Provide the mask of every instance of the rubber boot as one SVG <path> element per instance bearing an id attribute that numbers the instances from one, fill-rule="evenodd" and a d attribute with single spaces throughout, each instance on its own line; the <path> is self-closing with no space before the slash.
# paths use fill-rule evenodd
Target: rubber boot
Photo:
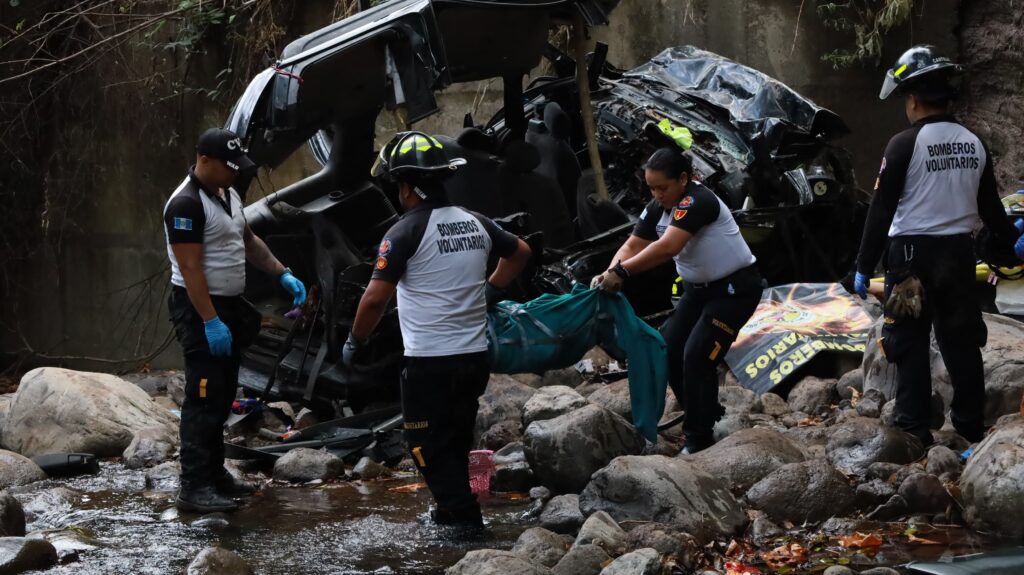
<path id="1" fill-rule="evenodd" d="M 231 499 L 226 498 L 219 494 L 213 486 L 206 486 L 190 490 L 180 490 L 176 501 L 176 507 L 180 510 L 201 513 L 224 512 L 237 510 L 238 504 Z"/>

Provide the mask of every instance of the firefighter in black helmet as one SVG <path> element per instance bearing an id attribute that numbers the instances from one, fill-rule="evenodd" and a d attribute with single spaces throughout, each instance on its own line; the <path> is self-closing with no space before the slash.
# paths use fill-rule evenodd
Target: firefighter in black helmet
<path id="1" fill-rule="evenodd" d="M 973 443 L 984 437 L 984 375 L 980 348 L 986 343 L 987 331 L 973 289 L 976 261 L 971 237 L 982 221 L 1001 242 L 1011 247 L 1018 234 L 1005 214 L 996 188 L 991 155 L 980 138 L 955 120 L 948 111 L 956 93 L 954 81 L 961 68 L 931 46 L 921 45 L 907 50 L 887 73 L 879 98 L 901 95 L 911 127 L 893 137 L 885 150 L 858 256 L 854 290 L 864 299 L 869 279 L 888 242 L 885 282 L 886 304 L 881 346 L 886 358 L 897 366 L 896 424 L 928 445 L 934 442 L 930 429 L 931 376 L 929 359 L 930 335 L 932 327 L 953 386 L 952 421 L 958 433 Z"/>
<path id="2" fill-rule="evenodd" d="M 405 213 L 386 234 L 380 245 L 373 275 L 362 297 L 341 360 L 351 369 L 395 291 L 405 352 L 405 368 L 402 374 L 401 388 L 405 438 L 414 461 L 438 504 L 431 516 L 437 524 L 482 527 L 481 509 L 469 486 L 468 455 L 471 448 L 479 398 L 489 379 L 486 327 L 486 309 L 525 266 L 531 253 L 527 245 L 486 217 L 448 204 L 441 181 L 466 161 L 462 158 L 448 158 L 439 140 L 420 132 L 399 132 L 381 152 L 371 171 L 372 176 L 389 178 L 399 185 L 399 200 Z M 489 279 L 486 273 L 488 255 L 493 252 L 501 258 Z"/>

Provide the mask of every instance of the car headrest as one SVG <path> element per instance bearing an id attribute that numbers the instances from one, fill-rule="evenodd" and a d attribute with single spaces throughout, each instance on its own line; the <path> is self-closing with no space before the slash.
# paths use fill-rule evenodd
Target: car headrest
<path id="1" fill-rule="evenodd" d="M 504 165 L 511 170 L 515 172 L 524 173 L 532 171 L 540 165 L 540 155 L 536 147 L 522 140 L 514 140 L 508 144 L 505 150 Z"/>
<path id="2" fill-rule="evenodd" d="M 547 127 L 549 132 L 556 138 L 562 140 L 568 140 L 571 134 L 571 124 L 568 116 L 557 102 L 549 102 L 544 109 L 544 122 Z"/>
<path id="3" fill-rule="evenodd" d="M 495 153 L 495 143 L 493 139 L 480 128 L 472 127 L 463 130 L 456 138 L 456 143 L 465 149 L 482 151 L 491 154 Z"/>

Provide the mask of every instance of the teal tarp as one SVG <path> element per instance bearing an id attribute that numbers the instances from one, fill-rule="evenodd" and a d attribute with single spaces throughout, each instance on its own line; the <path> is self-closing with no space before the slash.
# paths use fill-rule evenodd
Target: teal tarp
<path id="1" fill-rule="evenodd" d="M 650 441 L 656 441 L 658 423 L 664 409 L 667 375 L 666 346 L 660 333 L 638 318 L 624 296 L 577 285 L 572 293 L 564 295 L 546 294 L 523 305 L 508 301 L 500 303 L 489 315 L 488 337 L 492 371 L 496 373 L 539 373 L 576 364 L 594 345 L 600 345 L 614 357 L 628 360 L 630 396 L 635 427 Z"/>

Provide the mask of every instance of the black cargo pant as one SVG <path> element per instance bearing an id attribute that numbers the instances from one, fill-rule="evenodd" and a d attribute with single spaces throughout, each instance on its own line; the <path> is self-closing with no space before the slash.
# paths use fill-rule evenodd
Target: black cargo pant
<path id="1" fill-rule="evenodd" d="M 489 377 L 489 361 L 487 352 L 440 357 L 406 357 L 401 380 L 402 407 L 404 418 L 404 436 L 415 464 L 424 478 L 437 504 L 435 518 L 440 523 L 479 523 L 481 516 L 480 507 L 470 488 L 468 471 L 469 455 L 472 445 L 479 398 L 485 390 Z"/>
<path id="2" fill-rule="evenodd" d="M 672 315 L 660 330 L 666 342 L 670 386 L 685 413 L 683 428 L 687 438 L 699 442 L 711 442 L 713 438 L 713 427 L 725 412 L 718 400 L 718 388 L 717 365 L 722 362 L 740 330 L 753 314 L 760 300 L 763 289 L 760 276 L 755 266 L 750 266 L 720 280 L 704 284 L 693 284 L 684 281 L 684 291 Z"/>
<path id="3" fill-rule="evenodd" d="M 969 441 L 980 441 L 984 434 L 984 414 L 985 398 L 983 365 L 981 351 L 987 339 L 987 331 L 974 291 L 976 261 L 970 236 L 964 235 L 951 236 L 910 236 L 893 238 L 890 243 L 885 288 L 887 298 L 895 283 L 909 274 L 918 277 L 924 289 L 922 315 L 916 319 L 900 319 L 885 317 L 881 345 L 887 359 L 897 367 L 897 380 L 895 422 L 900 428 L 917 436 L 928 446 L 933 440 L 930 430 L 930 402 L 932 387 L 930 364 L 930 336 L 932 327 L 953 387 L 952 420 L 958 432 Z"/>
<path id="4" fill-rule="evenodd" d="M 232 354 L 227 357 L 215 357 L 210 354 L 203 321 L 192 305 L 184 288 L 174 286 L 169 297 L 170 316 L 184 352 L 185 368 L 185 398 L 181 407 L 180 440 L 181 488 L 186 491 L 211 485 L 225 474 L 224 461 L 223 426 L 229 415 L 237 390 L 241 349 L 252 326 L 246 323 L 246 304 L 241 297 L 211 296 L 219 318 L 227 325 L 232 334 Z"/>

